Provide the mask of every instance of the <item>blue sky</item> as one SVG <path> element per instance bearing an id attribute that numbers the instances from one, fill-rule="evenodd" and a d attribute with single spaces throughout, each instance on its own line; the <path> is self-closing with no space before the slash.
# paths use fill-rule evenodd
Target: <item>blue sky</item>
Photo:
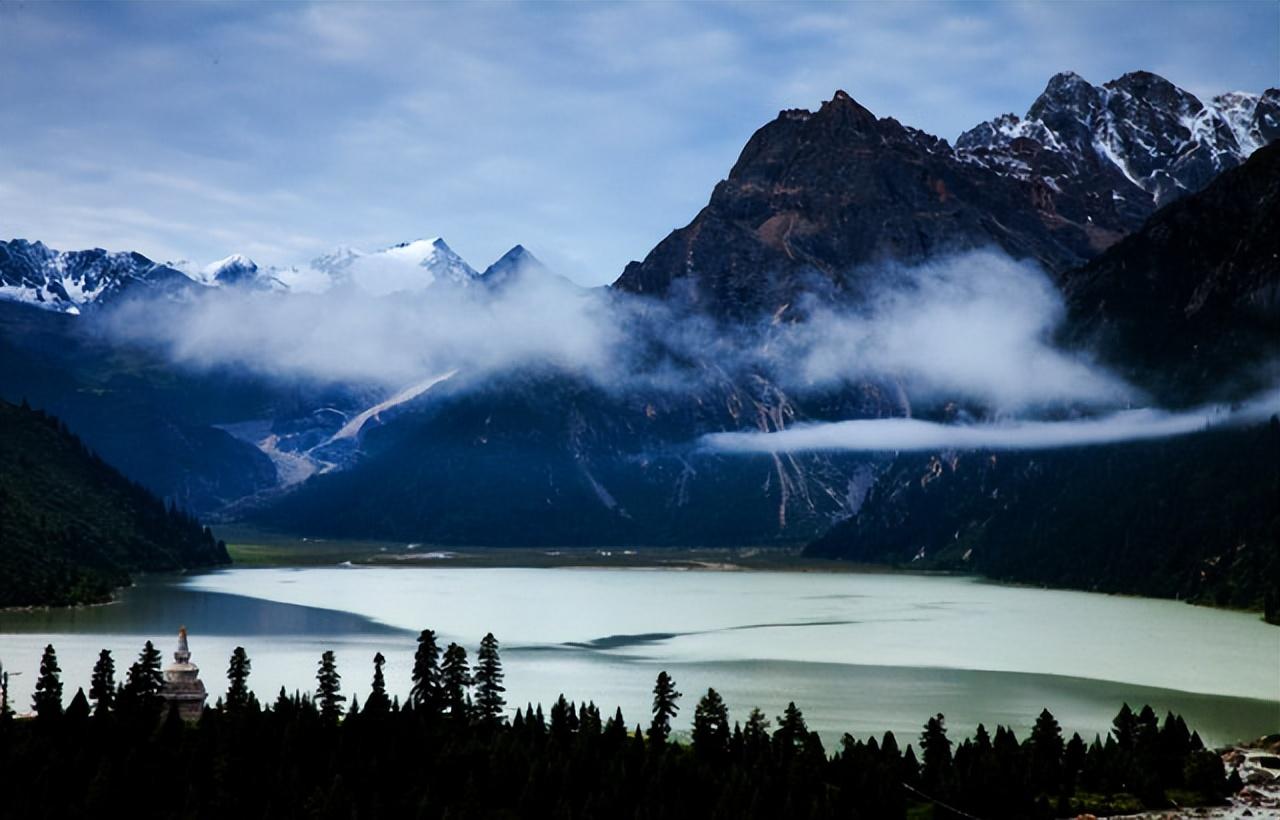
<path id="1" fill-rule="evenodd" d="M 297 264 L 341 243 L 370 248 L 438 234 L 481 269 L 516 242 L 584 284 L 605 283 L 698 211 L 752 132 L 787 107 L 813 108 L 842 87 L 871 110 L 951 139 L 967 127 L 1004 111 L 1023 113 L 1054 72 L 1071 69 L 1098 84 L 1133 69 L 1149 69 L 1200 95 L 1280 85 L 1280 2 L 1140 3 L 572 4 L 43 4 L 0 1 L 0 236 L 38 238 L 59 248 L 98 246 L 202 263 L 239 251 L 265 264 Z"/>

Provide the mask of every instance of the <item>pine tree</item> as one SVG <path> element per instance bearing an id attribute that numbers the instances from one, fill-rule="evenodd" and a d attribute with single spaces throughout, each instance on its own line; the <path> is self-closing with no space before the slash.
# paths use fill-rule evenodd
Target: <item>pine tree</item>
<path id="1" fill-rule="evenodd" d="M 789 702 L 782 716 L 778 716 L 778 729 L 774 736 L 774 741 L 781 748 L 786 750 L 797 749 L 803 746 L 808 737 L 808 729 L 802 713 L 794 702 Z"/>
<path id="2" fill-rule="evenodd" d="M 33 700 L 33 708 L 39 718 L 48 719 L 60 716 L 63 711 L 62 701 L 63 687 L 60 677 L 60 669 L 54 647 L 50 644 L 45 647 L 40 663 L 40 668 Z"/>
<path id="3" fill-rule="evenodd" d="M 722 698 L 714 688 L 709 688 L 695 708 L 692 736 L 693 746 L 696 753 L 710 759 L 717 759 L 727 752 L 730 738 L 729 717 L 727 708 Z"/>
<path id="4" fill-rule="evenodd" d="M 680 709 L 676 702 L 681 697 L 681 693 L 676 690 L 674 681 L 664 669 L 657 677 L 653 691 L 653 717 L 648 735 L 649 740 L 658 744 L 665 743 L 670 733 L 671 720 Z"/>
<path id="5" fill-rule="evenodd" d="M 415 709 L 426 708 L 429 713 L 436 714 L 443 710 L 445 703 L 439 663 L 440 652 L 434 631 L 427 628 L 421 632 L 418 638 L 411 678 L 412 682 L 409 698 Z"/>
<path id="6" fill-rule="evenodd" d="M 116 690 L 114 661 L 110 650 L 102 649 L 93 669 L 91 677 L 89 696 L 94 702 L 94 715 L 103 716 L 110 712 L 114 703 Z"/>
<path id="7" fill-rule="evenodd" d="M 491 632 L 482 639 L 477 657 L 477 668 L 474 676 L 476 687 L 476 716 L 481 722 L 492 723 L 500 721 L 505 703 L 502 693 L 506 690 L 502 683 L 504 676 L 498 651 L 498 642 Z"/>
<path id="8" fill-rule="evenodd" d="M 387 713 L 390 709 L 390 702 L 387 695 L 383 668 L 385 664 L 385 657 L 378 651 L 373 658 L 374 670 L 370 694 L 366 702 L 364 710 L 366 714 L 378 715 Z"/>
<path id="9" fill-rule="evenodd" d="M 230 658 L 227 674 L 229 683 L 226 698 L 226 706 L 228 711 L 235 712 L 244 708 L 249 704 L 250 693 L 246 683 L 251 671 L 251 662 L 244 648 L 238 645 L 234 650 Z"/>
<path id="10" fill-rule="evenodd" d="M 1122 750 L 1128 750 L 1132 748 L 1137 728 L 1137 720 L 1126 701 L 1113 721 L 1113 728 L 1112 733 L 1117 743 Z"/>
<path id="11" fill-rule="evenodd" d="M 943 714 L 938 714 L 928 720 L 920 737 L 923 760 L 922 779 L 927 791 L 934 797 L 938 797 L 949 783 L 952 765 L 951 747 L 953 743 L 946 737 L 945 720 Z"/>
<path id="12" fill-rule="evenodd" d="M 343 713 L 342 703 L 346 700 L 345 696 L 340 694 L 341 687 L 340 682 L 341 677 L 336 668 L 335 657 L 333 651 L 325 651 L 322 655 L 317 675 L 317 699 L 319 705 L 321 717 L 327 722 L 336 723 Z"/>
<path id="13" fill-rule="evenodd" d="M 13 716 L 13 710 L 9 701 L 9 673 L 3 670 L 3 666 L 0 664 L 0 722 L 8 720 Z"/>
<path id="14" fill-rule="evenodd" d="M 769 729 L 771 722 L 759 708 L 753 707 L 749 715 L 744 731 L 744 739 L 749 749 L 758 749 L 766 745 L 769 740 Z"/>
<path id="15" fill-rule="evenodd" d="M 87 720 L 90 715 L 90 709 L 87 697 L 84 692 L 83 688 L 77 688 L 77 692 L 73 697 L 66 711 L 66 716 L 68 720 L 79 722 Z"/>
<path id="16" fill-rule="evenodd" d="M 163 677 L 160 664 L 160 654 L 151 641 L 147 641 L 139 655 L 138 660 L 131 665 L 126 675 L 125 683 L 118 693 L 117 708 L 124 712 L 135 714 L 144 714 L 158 709 L 161 702 L 159 695 L 163 682 Z"/>
<path id="17" fill-rule="evenodd" d="M 1064 747 L 1060 725 L 1047 709 L 1043 709 L 1037 719 L 1030 735 L 1032 774 L 1032 787 L 1034 791 L 1054 794 L 1058 791 L 1061 780 L 1061 763 Z"/>
<path id="18" fill-rule="evenodd" d="M 441 681 L 443 700 L 453 717 L 460 718 L 467 714 L 467 700 L 468 690 L 471 685 L 471 677 L 465 648 L 451 642 L 444 652 L 441 667 Z"/>

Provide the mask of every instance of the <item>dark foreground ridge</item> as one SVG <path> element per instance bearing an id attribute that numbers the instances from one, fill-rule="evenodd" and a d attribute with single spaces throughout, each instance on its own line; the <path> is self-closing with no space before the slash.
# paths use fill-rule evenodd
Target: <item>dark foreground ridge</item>
<path id="1" fill-rule="evenodd" d="M 482 641 L 473 671 L 457 643 L 441 651 L 431 630 L 419 635 L 409 699 L 403 706 L 387 695 L 381 654 L 375 656 L 370 696 L 347 709 L 332 651 L 321 656 L 315 695 L 281 692 L 272 704 L 263 707 L 247 687 L 252 663 L 241 647 L 230 658 L 228 696 L 190 723 L 181 719 L 177 703 L 167 709 L 159 653 L 149 642 L 118 688 L 109 651 L 102 651 L 88 696 L 80 689 L 64 712 L 57 657 L 52 646 L 45 650 L 30 719 L 17 719 L 0 703 L 0 767 L 10 784 L 2 806 L 7 817 L 107 816 L 127 805 L 132 817 L 359 818 L 399 817 L 714 818 L 1037 818 L 1217 803 L 1240 788 L 1239 778 L 1174 714 L 1160 722 L 1151 708 L 1121 708 L 1106 739 L 1065 738 L 1055 718 L 1045 709 L 1025 740 L 999 725 L 992 735 L 982 726 L 957 746 L 948 736 L 942 714 L 927 719 L 916 747 L 901 747 L 891 732 L 862 742 L 846 734 L 831 755 L 792 702 L 773 728 L 759 709 L 733 725 L 723 699 L 711 688 L 696 705 L 690 743 L 670 738 L 681 695 L 666 671 L 657 677 L 650 727 L 629 729 L 619 708 L 607 721 L 593 702 L 576 706 L 561 696 L 545 716 L 541 706 L 519 709 L 507 720 L 498 643 L 491 633 Z"/>
<path id="2" fill-rule="evenodd" d="M 185 568 L 230 563 L 225 546 L 189 514 L 161 500 L 101 460 L 52 415 L 0 400 L 0 607 L 81 604 L 107 600 L 113 588 L 128 584 L 131 571 L 173 571 Z"/>

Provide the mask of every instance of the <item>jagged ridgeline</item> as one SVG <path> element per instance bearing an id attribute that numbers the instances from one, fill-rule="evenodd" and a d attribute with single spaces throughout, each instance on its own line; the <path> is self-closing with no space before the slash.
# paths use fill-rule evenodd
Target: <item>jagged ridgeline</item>
<path id="1" fill-rule="evenodd" d="M 177 571 L 184 568 L 230 563 L 225 547 L 191 515 L 170 506 L 99 459 L 58 419 L 46 413 L 0 400 L 0 606 L 63 605 L 107 600 L 113 588 L 128 584 L 130 571 Z"/>

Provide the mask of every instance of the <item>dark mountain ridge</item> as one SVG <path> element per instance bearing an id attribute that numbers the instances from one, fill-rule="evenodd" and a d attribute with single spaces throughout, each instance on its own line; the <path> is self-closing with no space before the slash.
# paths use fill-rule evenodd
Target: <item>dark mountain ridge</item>
<path id="1" fill-rule="evenodd" d="M 0 400 L 0 607 L 35 605 L 64 605 L 107 600 L 113 588 L 128 584 L 131 571 L 170 571 L 229 563 L 226 547 L 193 517 L 165 503 L 96 457 L 53 416 Z"/>
<path id="2" fill-rule="evenodd" d="M 809 554 L 859 561 L 978 572 L 1002 579 L 1181 598 L 1220 605 L 1262 608 L 1268 619 L 1280 623 L 1280 418 L 1245 429 L 1222 428 L 1157 442 L 1020 453 L 950 452 L 899 457 L 879 476 L 858 512 L 810 544 Z M 1280 231 L 1280 144 L 1272 144 L 1196 193 L 1159 210 L 1141 229 L 1065 279 L 1070 310 L 1067 335 L 1077 344 L 1099 350 L 1113 366 L 1163 399 L 1184 403 L 1248 394 L 1280 385 L 1280 308 Z"/>

